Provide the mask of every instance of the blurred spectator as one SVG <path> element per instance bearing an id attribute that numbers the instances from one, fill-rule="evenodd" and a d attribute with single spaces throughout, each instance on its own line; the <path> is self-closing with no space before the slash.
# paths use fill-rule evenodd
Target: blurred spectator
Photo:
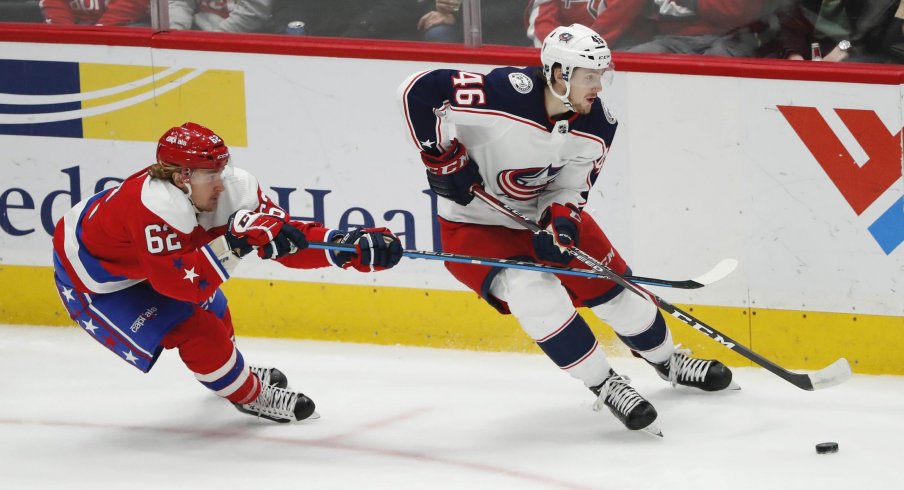
<path id="1" fill-rule="evenodd" d="M 767 0 L 652 0 L 654 4 L 653 18 L 656 32 L 652 40 L 630 48 L 631 52 L 693 54 L 741 57 L 749 57 L 754 55 L 759 45 L 757 34 L 760 27 L 759 19 L 764 13 Z"/>
<path id="2" fill-rule="evenodd" d="M 185 30 L 194 29 L 206 31 L 227 32 L 273 32 L 274 28 L 271 22 L 275 0 L 169 0 L 170 28 L 174 30 Z"/>
<path id="3" fill-rule="evenodd" d="M 897 43 L 902 43 L 902 32 L 901 21 L 894 16 L 902 3 L 898 0 L 832 0 L 842 4 L 847 14 L 850 25 L 849 49 L 841 50 L 839 45 L 845 40 L 831 39 L 829 53 L 822 59 L 830 61 L 886 62 L 893 56 L 892 47 Z"/>
<path id="4" fill-rule="evenodd" d="M 107 26 L 149 26 L 149 0 L 41 0 L 40 4 L 46 24 L 69 25 L 73 24 Z"/>
<path id="5" fill-rule="evenodd" d="M 276 8 L 274 17 L 278 32 L 284 32 L 287 24 L 293 21 L 301 21 L 305 23 L 306 34 L 316 36 L 420 41 L 463 42 L 462 0 L 331 0 L 327 9 L 321 0 L 283 0 Z M 519 16 L 528 0 L 495 0 L 482 2 L 482 14 L 484 42 L 495 44 L 516 45 L 528 44 Z"/>
<path id="6" fill-rule="evenodd" d="M 462 38 L 462 28 L 458 19 L 458 15 L 461 9 L 461 0 L 435 0 L 435 9 L 424 14 L 419 20 L 417 25 L 417 29 L 423 32 L 423 40 L 433 42 L 461 42 Z"/>
<path id="7" fill-rule="evenodd" d="M 777 14 L 780 21 L 781 31 L 779 42 L 765 52 L 765 56 L 797 60 L 812 59 L 811 44 L 818 43 L 822 61 L 837 62 L 846 61 L 869 62 L 883 62 L 891 59 L 900 61 L 904 56 L 899 54 L 904 48 L 904 34 L 902 30 L 903 11 L 899 17 L 896 11 L 902 11 L 902 2 L 898 0 L 808 0 L 793 1 L 786 0 Z"/>
<path id="8" fill-rule="evenodd" d="M 528 11 L 528 33 L 537 47 L 554 27 L 562 24 L 581 23 L 594 29 L 614 48 L 633 52 L 699 54 L 730 56 L 752 56 L 758 44 L 754 27 L 763 13 L 766 0 L 610 0 L 605 2 L 594 0 L 580 2 L 569 0 L 534 0 Z"/>
<path id="9" fill-rule="evenodd" d="M 901 0 L 896 11 L 890 32 L 893 42 L 889 44 L 889 53 L 892 61 L 899 63 L 904 63 L 904 0 Z"/>
<path id="10" fill-rule="evenodd" d="M 561 0 L 531 0 L 526 13 L 527 37 L 531 39 L 535 47 L 539 47 L 552 30 L 561 25 L 581 24 L 593 29 L 601 35 L 612 49 L 622 49 L 652 39 L 654 26 L 648 12 L 654 0 L 595 0 L 583 1 Z"/>
<path id="11" fill-rule="evenodd" d="M 523 12 L 530 0 L 495 0 L 490 2 L 481 2 L 481 25 L 482 43 L 489 44 L 516 46 L 525 46 L 531 43 L 525 34 L 519 12 Z M 436 9 L 423 16 L 417 27 L 424 31 L 424 41 L 463 43 L 464 26 L 460 16 L 462 0 L 436 0 Z M 431 21 L 441 17 L 442 23 L 432 24 Z M 450 10 L 453 15 L 436 15 Z"/>

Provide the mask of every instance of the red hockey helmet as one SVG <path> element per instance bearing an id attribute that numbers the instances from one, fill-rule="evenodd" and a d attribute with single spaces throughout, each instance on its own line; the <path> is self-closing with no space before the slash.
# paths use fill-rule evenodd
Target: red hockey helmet
<path id="1" fill-rule="evenodd" d="M 181 126 L 171 128 L 160 139 L 157 146 L 156 154 L 157 162 L 189 169 L 209 169 L 218 170 L 224 168 L 229 162 L 230 156 L 228 148 L 220 137 L 211 130 L 201 125 L 191 122 L 187 122 Z"/>

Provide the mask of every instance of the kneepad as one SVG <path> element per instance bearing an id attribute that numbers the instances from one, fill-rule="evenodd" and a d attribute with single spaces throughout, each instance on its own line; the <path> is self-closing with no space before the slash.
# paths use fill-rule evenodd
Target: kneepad
<path id="1" fill-rule="evenodd" d="M 611 326 L 616 333 L 623 336 L 631 336 L 647 330 L 655 320 L 658 309 L 653 303 L 626 289 L 607 302 L 592 308 L 593 312 L 602 320 Z"/>
<path id="2" fill-rule="evenodd" d="M 495 277 L 490 288 L 490 294 L 506 302 L 511 312 L 519 321 L 526 332 L 534 339 L 543 338 L 562 326 L 574 312 L 574 307 L 565 289 L 557 278 L 551 274 L 513 269 L 506 269 Z"/>

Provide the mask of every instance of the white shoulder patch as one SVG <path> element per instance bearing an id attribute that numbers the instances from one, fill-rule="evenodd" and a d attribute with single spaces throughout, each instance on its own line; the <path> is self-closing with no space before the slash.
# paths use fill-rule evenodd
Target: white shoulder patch
<path id="1" fill-rule="evenodd" d="M 168 225 L 185 234 L 190 234 L 198 224 L 194 209 L 187 195 L 173 185 L 166 181 L 147 176 L 142 186 L 141 195 L 142 204 L 149 210 L 164 220 Z"/>
<path id="2" fill-rule="evenodd" d="M 255 210 L 259 207 L 258 191 L 259 185 L 255 176 L 241 168 L 233 168 L 232 174 L 224 179 L 225 190 L 219 197 L 217 208 L 212 212 L 202 212 L 198 217 L 199 224 L 206 230 L 226 224 L 230 215 L 239 209 Z"/>
<path id="3" fill-rule="evenodd" d="M 525 94 L 529 93 L 533 88 L 533 80 L 527 75 L 523 73 L 519 72 L 514 72 L 507 75 L 513 87 L 516 91 L 520 93 Z"/>
<path id="4" fill-rule="evenodd" d="M 601 101 L 602 106 L 605 118 L 611 124 L 616 124 L 617 121 L 615 117 L 611 112 L 608 107 L 605 103 Z"/>

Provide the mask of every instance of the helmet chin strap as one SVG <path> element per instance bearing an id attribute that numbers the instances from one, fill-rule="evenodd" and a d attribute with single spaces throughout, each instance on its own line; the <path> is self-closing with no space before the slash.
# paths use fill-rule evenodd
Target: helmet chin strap
<path id="1" fill-rule="evenodd" d="M 187 197 L 193 208 L 196 214 L 198 214 L 202 213 L 202 209 L 201 211 L 195 204 L 192 198 L 192 188 L 190 183 L 186 181 L 187 182 L 183 182 L 185 186 L 186 186 L 188 190 Z"/>
<path id="2" fill-rule="evenodd" d="M 570 81 L 564 81 L 566 88 L 564 95 L 559 95 L 555 90 L 551 78 L 547 78 L 547 87 L 553 96 L 555 97 L 563 103 L 568 111 L 577 112 L 568 97 L 570 94 Z"/>
<path id="3" fill-rule="evenodd" d="M 187 189 L 187 197 L 193 208 L 196 214 L 200 214 L 202 211 L 195 204 L 192 198 L 192 194 L 193 190 L 190 181 L 191 173 L 191 169 L 183 168 L 181 172 L 182 178 L 182 183 Z"/>

